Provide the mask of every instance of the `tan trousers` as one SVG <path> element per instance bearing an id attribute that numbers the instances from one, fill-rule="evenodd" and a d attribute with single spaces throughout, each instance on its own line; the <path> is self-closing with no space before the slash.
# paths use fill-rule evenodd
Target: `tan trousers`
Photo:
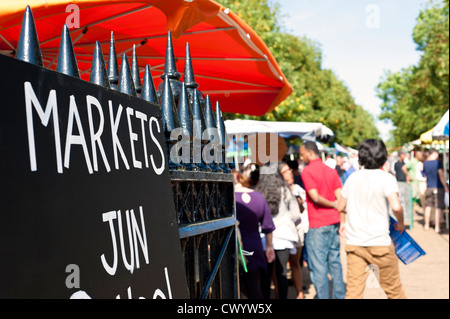
<path id="1" fill-rule="evenodd" d="M 368 276 L 371 268 L 375 270 L 375 274 L 378 275 L 380 285 L 384 290 L 389 299 L 407 299 L 401 283 L 398 264 L 399 260 L 395 252 L 393 244 L 390 246 L 362 247 L 358 246 L 346 245 L 345 249 L 347 254 L 347 286 L 346 299 L 362 299 Z"/>

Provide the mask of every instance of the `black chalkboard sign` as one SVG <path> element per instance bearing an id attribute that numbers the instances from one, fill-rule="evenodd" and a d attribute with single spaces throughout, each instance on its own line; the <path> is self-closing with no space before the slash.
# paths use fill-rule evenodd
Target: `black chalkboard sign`
<path id="1" fill-rule="evenodd" d="M 172 194 L 159 107 L 145 101 L 0 54 L 0 298 L 187 298 L 188 294 Z"/>

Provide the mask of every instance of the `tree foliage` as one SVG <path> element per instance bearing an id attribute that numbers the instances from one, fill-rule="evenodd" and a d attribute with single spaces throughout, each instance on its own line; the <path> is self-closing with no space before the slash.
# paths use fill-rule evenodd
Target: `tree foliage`
<path id="1" fill-rule="evenodd" d="M 223 5 L 229 8 L 237 14 L 253 28 L 268 46 L 286 77 L 293 87 L 293 93 L 284 101 L 272 111 L 261 117 L 254 117 L 227 113 L 226 118 L 248 118 L 277 121 L 320 122 L 332 129 L 336 136 L 336 141 L 347 146 L 356 147 L 363 139 L 379 137 L 378 131 L 375 126 L 373 117 L 359 105 L 356 104 L 348 89 L 335 75 L 332 71 L 322 68 L 322 53 L 319 44 L 304 37 L 300 38 L 282 31 L 281 19 L 278 4 L 265 0 L 218 0 Z"/>
<path id="2" fill-rule="evenodd" d="M 449 107 L 449 0 L 439 1 L 434 0 L 429 2 L 419 15 L 413 31 L 413 39 L 422 55 L 418 64 L 404 69 L 396 73 L 386 72 L 377 88 L 377 94 L 383 101 L 381 119 L 388 119 L 392 120 L 397 129 L 393 132 L 394 143 L 399 146 L 405 143 L 419 138 L 420 134 L 432 129 Z"/>

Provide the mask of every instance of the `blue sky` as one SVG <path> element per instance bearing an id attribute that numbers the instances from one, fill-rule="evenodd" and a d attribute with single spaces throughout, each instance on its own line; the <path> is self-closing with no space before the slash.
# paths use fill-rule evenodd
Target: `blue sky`
<path id="1" fill-rule="evenodd" d="M 376 97 L 375 88 L 386 70 L 397 71 L 414 64 L 419 61 L 421 53 L 416 50 L 416 46 L 412 39 L 412 32 L 416 22 L 416 18 L 427 2 L 426 0 L 277 0 L 281 7 L 285 31 L 298 36 L 305 36 L 319 43 L 321 47 L 323 56 L 322 67 L 333 70 L 337 76 L 349 89 L 356 102 L 372 114 L 376 118 L 380 113 L 381 100 Z M 383 139 L 388 139 L 392 124 L 387 121 L 383 122 L 376 120 L 376 124 Z"/>

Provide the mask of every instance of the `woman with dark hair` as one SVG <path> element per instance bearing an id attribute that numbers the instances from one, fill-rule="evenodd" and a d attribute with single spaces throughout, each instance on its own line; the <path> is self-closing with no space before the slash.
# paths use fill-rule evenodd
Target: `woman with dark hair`
<path id="1" fill-rule="evenodd" d="M 346 299 L 362 299 L 368 274 L 367 269 L 368 265 L 375 265 L 379 271 L 379 278 L 380 284 L 389 298 L 402 299 L 406 298 L 400 279 L 397 256 L 389 232 L 389 204 L 398 222 L 395 227 L 400 231 L 404 231 L 403 216 L 403 209 L 400 203 L 398 193 L 398 185 L 395 177 L 382 169 L 387 157 L 386 147 L 382 141 L 374 139 L 369 139 L 360 144 L 358 149 L 359 155 L 359 163 L 363 168 L 350 176 L 344 185 L 338 205 L 338 209 L 341 214 L 340 234 L 346 238 L 347 266 L 347 288 Z"/>
<path id="2" fill-rule="evenodd" d="M 302 213 L 301 222 L 297 225 L 297 229 L 299 238 L 296 249 L 297 250 L 295 254 L 290 254 L 289 259 L 290 269 L 291 267 L 292 280 L 297 291 L 297 299 L 304 299 L 301 260 L 302 252 L 304 244 L 304 239 L 309 227 L 309 223 L 308 218 L 306 204 L 306 192 L 300 185 L 295 183 L 293 170 L 287 162 L 281 162 L 279 165 L 279 171 L 283 178 L 287 183 L 293 195 L 296 197 L 299 204 L 300 212 Z"/>
<path id="3" fill-rule="evenodd" d="M 260 170 L 259 180 L 255 188 L 255 190 L 261 193 L 264 197 L 270 209 L 275 227 L 272 240 L 275 253 L 275 262 L 269 265 L 269 271 L 275 269 L 279 299 L 286 299 L 288 290 L 287 265 L 290 254 L 295 254 L 297 244 L 299 239 L 296 226 L 301 220 L 300 209 L 296 198 L 292 193 L 288 185 L 280 174 L 279 167 L 274 174 L 271 168 L 263 166 Z"/>
<path id="4" fill-rule="evenodd" d="M 270 284 L 270 276 L 268 273 L 267 263 L 271 263 L 275 259 L 275 255 L 272 244 L 272 233 L 275 228 L 269 208 L 263 196 L 258 192 L 251 189 L 252 183 L 250 174 L 245 173 L 234 172 L 235 183 L 236 216 L 239 223 L 239 229 L 243 247 L 244 250 L 252 252 L 252 256 L 247 256 L 247 272 L 241 271 L 242 288 L 249 299 L 268 299 L 270 292 L 270 286 L 266 288 L 268 280 Z M 265 252 L 261 241 L 260 232 L 265 234 Z"/>

